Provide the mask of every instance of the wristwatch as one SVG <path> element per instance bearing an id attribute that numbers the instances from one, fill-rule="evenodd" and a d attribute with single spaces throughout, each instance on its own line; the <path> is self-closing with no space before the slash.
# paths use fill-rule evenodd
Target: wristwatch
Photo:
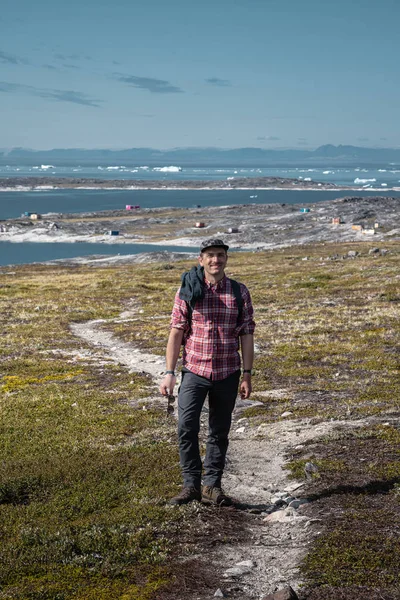
<path id="1" fill-rule="evenodd" d="M 165 372 L 166 376 L 167 374 L 171 374 L 171 375 L 175 376 L 175 372 L 172 370 L 166 370 Z"/>
<path id="2" fill-rule="evenodd" d="M 254 375 L 254 370 L 252 369 L 244 369 L 243 372 L 243 374 L 247 374 Z"/>

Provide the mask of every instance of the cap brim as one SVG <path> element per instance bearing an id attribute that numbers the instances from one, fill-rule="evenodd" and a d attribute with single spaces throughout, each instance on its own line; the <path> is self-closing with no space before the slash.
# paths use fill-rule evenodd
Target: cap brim
<path id="1" fill-rule="evenodd" d="M 225 245 L 209 245 L 211 246 L 206 246 L 202 248 L 200 248 L 200 253 L 203 252 L 209 248 L 213 247 L 220 248 L 224 248 L 225 251 L 227 251 L 229 250 L 229 246 Z"/>

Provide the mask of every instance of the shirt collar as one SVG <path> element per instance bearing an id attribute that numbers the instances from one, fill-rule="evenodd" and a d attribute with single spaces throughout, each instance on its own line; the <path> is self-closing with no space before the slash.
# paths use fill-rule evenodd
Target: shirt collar
<path id="1" fill-rule="evenodd" d="M 216 289 L 221 290 L 219 289 L 224 289 L 226 284 L 227 278 L 227 277 L 225 274 L 224 277 L 219 281 L 215 284 L 211 284 L 205 277 L 204 282 L 205 284 L 208 289 Z"/>

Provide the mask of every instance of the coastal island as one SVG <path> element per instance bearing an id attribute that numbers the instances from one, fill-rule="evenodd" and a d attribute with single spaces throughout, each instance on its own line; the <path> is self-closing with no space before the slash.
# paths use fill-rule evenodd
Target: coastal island
<path id="1" fill-rule="evenodd" d="M 64 214 L 55 212 L 39 215 L 27 214 L 17 218 L 0 221 L 0 241 L 15 242 L 85 242 L 107 244 L 154 244 L 154 250 L 163 250 L 162 246 L 189 247 L 197 248 L 201 240 L 207 237 L 224 237 L 232 249 L 259 251 L 320 242 L 349 242 L 395 240 L 400 238 L 400 199 L 396 197 L 371 196 L 361 197 L 355 195 L 339 197 L 334 200 L 296 204 L 277 203 L 263 204 L 252 203 L 237 205 L 186 208 L 176 207 L 142 208 L 113 210 Z"/>
<path id="2" fill-rule="evenodd" d="M 40 177 L 27 177 L 10 177 L 0 178 L 0 191 L 5 190 L 10 191 L 54 189 L 103 189 L 172 190 L 218 190 L 243 189 L 256 190 L 279 189 L 285 190 L 292 189 L 309 190 L 313 189 L 324 190 L 358 190 L 361 186 L 339 186 L 333 183 L 323 182 L 315 182 L 308 179 L 269 177 L 231 177 L 219 180 L 178 180 L 166 179 L 156 180 L 134 179 L 111 179 L 46 176 Z"/>

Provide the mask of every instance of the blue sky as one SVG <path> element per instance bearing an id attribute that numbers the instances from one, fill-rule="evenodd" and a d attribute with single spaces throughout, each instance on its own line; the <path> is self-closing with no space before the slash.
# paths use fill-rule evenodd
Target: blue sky
<path id="1" fill-rule="evenodd" d="M 400 82 L 398 60 L 400 53 L 400 3 L 396 0 L 206 0 L 195 2 L 188 0 L 68 0 L 3 0 L 0 21 L 0 149 L 20 146 L 41 149 L 58 147 L 113 148 L 140 147 L 170 148 L 188 146 L 287 148 L 314 148 L 325 143 L 391 147 L 400 147 Z"/>

